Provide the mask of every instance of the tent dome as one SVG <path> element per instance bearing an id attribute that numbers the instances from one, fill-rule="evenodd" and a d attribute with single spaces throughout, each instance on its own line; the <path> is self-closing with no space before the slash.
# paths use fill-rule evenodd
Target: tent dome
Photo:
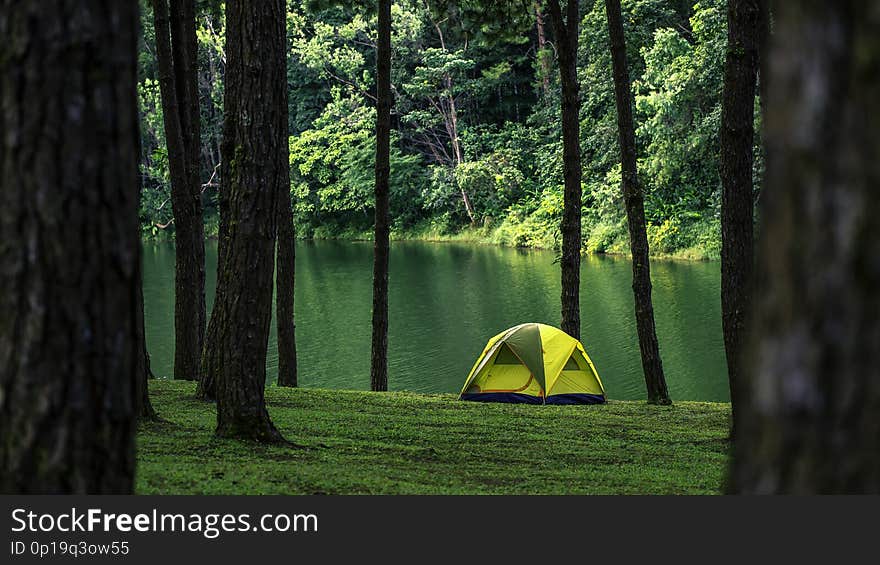
<path id="1" fill-rule="evenodd" d="M 543 404 L 593 404 L 605 402 L 605 391 L 594 366 L 581 343 L 558 328 L 538 323 L 526 323 L 508 329 L 491 338 L 476 361 L 465 382 L 460 395 L 460 399 L 476 401 Z"/>

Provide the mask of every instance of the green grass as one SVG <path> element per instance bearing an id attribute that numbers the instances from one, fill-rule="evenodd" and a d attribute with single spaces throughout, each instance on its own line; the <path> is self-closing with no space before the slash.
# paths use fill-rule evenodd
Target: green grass
<path id="1" fill-rule="evenodd" d="M 283 434 L 304 449 L 260 445 L 214 437 L 215 405 L 193 399 L 194 383 L 156 379 L 150 383 L 154 405 L 164 421 L 142 425 L 138 439 L 137 492 L 145 494 L 577 494 L 719 493 L 727 467 L 729 404 L 681 402 L 671 407 L 658 407 L 639 402 L 613 401 L 603 406 L 532 406 L 460 402 L 452 395 L 430 395 L 407 393 L 377 393 L 270 387 L 266 392 L 270 415 Z"/>

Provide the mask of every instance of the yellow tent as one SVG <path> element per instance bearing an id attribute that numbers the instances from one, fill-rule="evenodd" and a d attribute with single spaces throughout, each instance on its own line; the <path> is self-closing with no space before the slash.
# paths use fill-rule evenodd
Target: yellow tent
<path id="1" fill-rule="evenodd" d="M 605 391 L 593 364 L 580 342 L 559 329 L 542 324 L 528 323 L 513 327 L 491 338 L 471 370 L 462 389 L 460 398 L 465 400 L 497 402 L 544 404 L 593 404 L 605 402 Z"/>

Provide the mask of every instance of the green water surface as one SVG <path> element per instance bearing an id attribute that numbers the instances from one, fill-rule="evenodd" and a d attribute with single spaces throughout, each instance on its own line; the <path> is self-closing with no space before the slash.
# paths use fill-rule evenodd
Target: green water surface
<path id="1" fill-rule="evenodd" d="M 559 326 L 559 268 L 553 252 L 473 245 L 394 242 L 391 249 L 390 276 L 389 389 L 425 392 L 458 392 L 475 359 L 491 336 L 521 322 L 538 322 Z M 368 389 L 371 321 L 372 243 L 316 241 L 297 244 L 296 287 L 297 346 L 300 386 L 339 389 Z M 653 261 L 652 268 L 656 321 L 664 367 L 673 400 L 725 401 L 729 399 L 720 318 L 720 265 L 716 262 Z M 597 368 L 611 399 L 642 399 L 645 395 L 634 319 L 630 260 L 587 255 L 581 264 L 582 341 Z M 144 288 L 147 342 L 155 375 L 172 375 L 174 344 L 174 249 L 172 244 L 144 245 Z M 213 302 L 216 273 L 217 245 L 211 240 L 206 243 L 208 308 Z M 277 356 L 273 323 L 267 363 L 269 382 L 276 380 Z"/>

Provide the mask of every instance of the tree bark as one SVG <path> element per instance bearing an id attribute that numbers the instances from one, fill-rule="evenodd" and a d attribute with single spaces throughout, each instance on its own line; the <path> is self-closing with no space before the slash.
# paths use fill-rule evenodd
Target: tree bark
<path id="1" fill-rule="evenodd" d="M 210 326 L 214 333 L 205 350 L 205 375 L 214 382 L 217 404 L 217 434 L 222 437 L 233 437 L 268 442 L 284 441 L 271 421 L 265 406 L 266 357 L 271 319 L 272 293 L 279 195 L 289 185 L 287 124 L 285 4 L 283 0 L 256 2 L 229 0 L 226 7 L 227 27 L 227 60 L 221 182 L 226 186 L 222 228 L 217 288 Z"/>
<path id="2" fill-rule="evenodd" d="M 150 399 L 148 380 L 152 375 L 148 350 L 146 346 L 142 270 L 142 265 L 138 263 L 138 272 L 136 277 L 137 291 L 137 338 L 141 354 L 137 358 L 138 363 L 136 369 L 138 384 L 139 396 L 137 410 L 138 418 L 143 421 L 153 421 L 159 419 Z"/>
<path id="3" fill-rule="evenodd" d="M 290 193 L 289 168 L 282 178 L 283 186 L 279 182 L 279 218 L 277 251 L 276 298 L 276 315 L 278 358 L 278 386 L 298 387 L 298 383 L 294 301 L 295 285 L 295 249 L 296 239 Z"/>
<path id="4" fill-rule="evenodd" d="M 176 282 L 176 297 L 185 288 L 185 300 L 193 303 L 185 306 L 184 320 L 187 343 L 182 352 L 175 346 L 175 354 L 175 375 L 181 375 L 190 380 L 197 379 L 201 371 L 200 365 L 206 326 L 205 269 L 205 242 L 201 178 L 201 120 L 199 102 L 198 73 L 198 46 L 196 30 L 195 0 L 171 0 L 172 43 L 175 47 L 175 73 L 179 90 L 182 84 L 185 97 L 181 103 L 187 172 L 189 205 L 186 209 L 187 217 L 185 233 L 181 233 L 182 226 L 176 221 L 176 261 L 183 264 L 175 269 L 185 273 L 183 282 Z M 180 35 L 180 41 L 175 36 L 175 28 Z"/>
<path id="5" fill-rule="evenodd" d="M 217 360 L 216 354 L 219 346 L 219 338 L 225 322 L 212 314 L 208 321 L 202 352 L 201 370 L 195 398 L 208 401 L 216 400 L 216 385 L 215 376 L 220 368 L 212 364 Z M 221 282 L 219 274 L 227 270 L 225 263 L 228 252 L 230 237 L 229 223 L 230 213 L 230 201 L 231 185 L 222 178 L 225 173 L 229 168 L 224 162 L 224 140 L 226 123 L 224 120 L 224 130 L 220 136 L 219 148 L 221 171 L 221 181 L 218 188 L 217 197 L 219 217 L 218 235 L 217 272 L 217 288 L 215 292 L 215 304 Z M 224 68 L 223 77 L 228 71 L 228 58 L 224 54 L 223 63 Z M 229 45 L 227 40 L 226 53 L 229 49 Z M 224 92 L 224 105 L 226 104 L 225 91 Z"/>
<path id="6" fill-rule="evenodd" d="M 666 405 L 671 404 L 663 371 L 655 325 L 650 274 L 649 249 L 646 228 L 643 194 L 637 171 L 637 153 L 632 107 L 631 84 L 627 66 L 625 39 L 620 0 L 605 0 L 606 11 L 609 31 L 622 168 L 622 189 L 627 215 L 632 261 L 635 314 L 643 369 L 649 403 Z"/>
<path id="7" fill-rule="evenodd" d="M 174 378 L 192 380 L 199 376 L 205 328 L 205 259 L 200 177 L 200 128 L 197 77 L 197 48 L 193 0 L 171 0 L 170 11 L 167 0 L 152 0 L 156 38 L 157 62 L 171 178 L 171 197 L 175 223 L 176 260 L 175 267 L 175 349 Z"/>
<path id="8" fill-rule="evenodd" d="M 771 81 L 766 128 L 768 167 L 763 191 L 754 314 L 747 369 L 742 372 L 740 402 L 735 414 L 737 428 L 731 483 L 734 493 L 880 493 L 880 293 L 880 194 L 880 71 L 880 12 L 873 1 L 789 2 L 776 4 L 769 68 Z"/>
<path id="9" fill-rule="evenodd" d="M 212 312 L 208 323 L 201 364 L 201 374 L 197 385 L 196 398 L 207 401 L 216 401 L 216 375 L 221 368 L 213 363 L 219 359 L 216 355 L 223 324 L 227 323 L 226 320 L 222 320 Z M 220 206 L 220 218 L 218 250 L 218 266 L 217 293 L 219 293 L 220 285 L 219 274 L 224 271 L 221 261 L 223 256 L 222 248 L 225 235 L 223 215 L 223 207 Z M 220 193 L 224 190 L 221 184 Z"/>
<path id="10" fill-rule="evenodd" d="M 760 9 L 758 0 L 728 0 L 728 41 L 725 61 L 720 140 L 722 193 L 721 228 L 722 241 L 721 258 L 721 299 L 723 332 L 727 363 L 731 402 L 734 411 L 738 402 L 738 385 L 743 373 L 742 362 L 747 318 L 751 302 L 751 291 L 754 260 L 753 168 L 754 156 L 754 109 L 757 83 Z"/>
<path id="11" fill-rule="evenodd" d="M 375 163 L 375 217 L 371 363 L 371 391 L 386 391 L 388 387 L 387 368 L 388 300 L 390 214 L 389 199 L 390 153 L 390 116 L 392 97 L 390 84 L 391 58 L 391 0 L 378 0 L 377 80 L 376 152 Z"/>
<path id="12" fill-rule="evenodd" d="M 278 386 L 298 387 L 297 356 L 295 334 L 295 251 L 296 237 L 290 191 L 289 166 L 285 166 L 279 184 L 279 203 L 276 288 L 276 313 L 278 361 Z M 288 105 L 288 95 L 286 87 L 283 93 L 283 103 L 286 111 Z M 288 163 L 288 154 L 285 148 L 285 162 Z"/>
<path id="13" fill-rule="evenodd" d="M 138 339 L 139 203 L 137 75 L 139 4 L 132 0 L 72 0 L 53 2 L 20 2 L 0 0 L 0 35 L 4 42 L 0 65 L 0 232 L 0 390 L 0 493 L 131 493 L 133 488 L 140 346 Z"/>
<path id="14" fill-rule="evenodd" d="M 565 21 L 563 18 L 559 0 L 549 0 L 547 5 L 556 39 L 562 90 L 562 123 L 564 179 L 564 205 L 561 226 L 562 238 L 561 263 L 561 328 L 575 339 L 580 339 L 580 307 L 579 290 L 580 284 L 582 175 L 579 139 L 579 86 L 577 78 L 577 63 L 579 12 L 579 0 L 568 0 Z"/>
<path id="15" fill-rule="evenodd" d="M 546 51 L 546 40 L 544 16 L 541 11 L 541 1 L 534 1 L 534 8 L 537 32 L 538 48 L 537 53 L 540 70 L 540 76 L 543 94 L 545 98 L 549 97 L 550 91 L 550 60 Z"/>

